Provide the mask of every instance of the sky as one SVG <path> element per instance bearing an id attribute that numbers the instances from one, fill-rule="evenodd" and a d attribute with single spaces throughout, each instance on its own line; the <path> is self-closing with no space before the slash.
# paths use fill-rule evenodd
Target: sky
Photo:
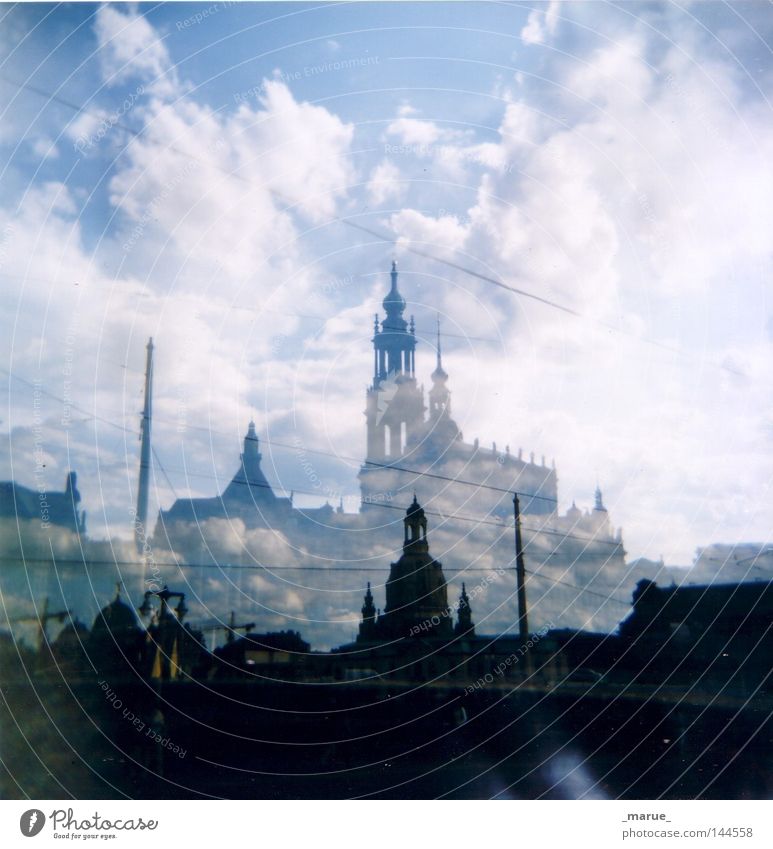
<path id="1" fill-rule="evenodd" d="M 372 370 L 371 329 L 396 258 L 402 292 L 417 323 L 417 376 L 429 387 L 438 315 L 455 419 L 466 437 L 556 459 L 561 507 L 590 507 L 597 482 L 630 554 L 688 566 L 698 545 L 770 540 L 773 465 L 771 257 L 773 232 L 772 18 L 769 3 L 553 3 L 29 4 L 0 6 L 0 258 L 3 406 L 0 416 L 0 478 L 56 491 L 75 468 L 93 537 L 128 537 L 136 492 L 145 343 L 155 343 L 153 513 L 182 496 L 217 494 L 234 474 L 248 421 L 255 419 L 267 476 L 281 494 L 296 490 L 296 504 L 320 504 L 326 497 L 310 495 L 310 469 L 350 512 L 358 508 L 357 470 L 365 451 L 364 395 Z"/>

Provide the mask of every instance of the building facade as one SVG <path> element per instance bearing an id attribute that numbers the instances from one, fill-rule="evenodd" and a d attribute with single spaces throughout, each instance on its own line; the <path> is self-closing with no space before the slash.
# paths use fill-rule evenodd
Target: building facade
<path id="1" fill-rule="evenodd" d="M 463 580 L 470 586 L 475 582 L 465 570 L 490 571 L 513 564 L 513 493 L 518 492 L 523 520 L 524 554 L 532 581 L 542 583 L 529 588 L 542 600 L 534 615 L 534 625 L 553 620 L 552 609 L 560 610 L 565 624 L 611 631 L 617 624 L 618 609 L 598 604 L 598 595 L 624 594 L 630 585 L 621 532 L 613 528 L 599 489 L 592 509 L 582 511 L 574 505 L 564 516 L 558 512 L 557 469 L 531 454 L 466 441 L 452 414 L 450 377 L 443 360 L 439 326 L 430 389 L 426 393 L 418 378 L 417 341 L 413 316 L 406 316 L 407 302 L 401 291 L 397 266 L 393 262 L 383 303 L 384 315 L 375 317 L 373 335 L 373 373 L 365 397 L 366 456 L 359 470 L 360 507 L 356 514 L 331 505 L 299 509 L 290 498 L 277 496 L 262 471 L 258 438 L 254 423 L 250 422 L 237 472 L 222 494 L 206 498 L 182 498 L 160 513 L 154 545 L 179 552 L 182 560 L 200 559 L 201 554 L 184 548 L 193 522 L 198 534 L 206 534 L 206 520 L 243 521 L 245 529 L 269 529 L 286 541 L 296 559 L 315 565 L 347 562 L 357 574 L 357 563 L 368 564 L 376 552 L 393 552 L 395 512 L 414 498 L 433 521 L 432 544 L 449 570 L 449 580 L 457 593 Z M 498 610 L 491 627 L 503 626 L 515 602 L 501 603 L 512 591 L 501 582 L 476 596 L 476 608 Z M 256 549 L 250 556 L 263 562 L 264 553 Z"/>

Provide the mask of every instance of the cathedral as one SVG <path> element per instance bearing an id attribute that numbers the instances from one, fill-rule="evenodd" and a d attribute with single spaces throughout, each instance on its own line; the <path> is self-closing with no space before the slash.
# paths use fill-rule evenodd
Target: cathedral
<path id="1" fill-rule="evenodd" d="M 451 395 L 448 385 L 449 376 L 443 367 L 439 325 L 436 352 L 436 366 L 431 375 L 432 384 L 425 403 L 423 388 L 418 385 L 415 368 L 416 337 L 413 317 L 405 320 L 406 301 L 399 292 L 397 266 L 393 263 L 390 276 L 392 286 L 383 301 L 385 316 L 380 325 L 377 315 L 374 322 L 374 374 L 366 399 L 367 455 L 359 474 L 363 509 L 394 501 L 400 503 L 415 489 L 423 501 L 452 515 L 469 502 L 473 486 L 477 512 L 484 510 L 486 516 L 510 517 L 511 499 L 506 496 L 517 489 L 521 494 L 522 512 L 546 516 L 556 514 L 557 490 L 555 469 L 536 464 L 532 455 L 529 461 L 511 455 L 509 446 L 499 453 L 494 444 L 490 450 L 481 448 L 478 441 L 468 445 L 451 414 Z M 450 485 L 438 485 L 438 480 Z"/>
<path id="2" fill-rule="evenodd" d="M 596 491 L 593 509 L 582 511 L 574 503 L 564 516 L 558 513 L 557 469 L 531 454 L 466 441 L 452 415 L 450 378 L 443 361 L 439 324 L 430 389 L 426 392 L 417 378 L 417 341 L 413 316 L 406 316 L 407 302 L 400 290 L 398 268 L 393 262 L 383 303 L 384 316 L 373 321 L 373 373 L 365 398 L 366 455 L 359 470 L 360 506 L 358 513 L 345 512 L 342 506 L 294 507 L 292 498 L 277 496 L 262 471 L 258 434 L 250 421 L 236 474 L 222 493 L 208 498 L 182 498 L 160 513 L 153 545 L 175 551 L 183 561 L 197 562 L 201 553 L 188 550 L 193 525 L 199 537 L 206 534 L 208 520 L 242 521 L 246 530 L 265 529 L 281 536 L 295 553 L 308 551 L 309 563 L 329 562 L 368 563 L 376 553 L 393 552 L 395 511 L 415 504 L 418 515 L 433 517 L 433 545 L 450 569 L 449 583 L 458 591 L 466 570 L 493 570 L 513 565 L 513 493 L 518 493 L 524 525 L 525 553 L 532 591 L 543 601 L 535 619 L 552 620 L 551 609 L 560 610 L 565 625 L 605 630 L 616 626 L 620 610 L 600 604 L 599 599 L 631 584 L 620 530 L 613 529 L 600 489 Z M 389 577 L 385 612 L 364 622 L 385 636 L 393 632 L 394 612 L 402 607 L 400 570 L 422 575 L 427 609 L 419 605 L 412 616 L 429 619 L 447 604 L 440 565 L 430 567 L 424 530 L 412 520 L 406 526 L 406 547 Z M 475 605 L 497 610 L 506 621 L 493 589 L 480 595 Z M 442 628 L 452 627 L 450 618 L 441 615 Z M 265 563 L 262 551 L 252 551 L 253 558 Z M 421 560 L 421 570 L 405 564 Z"/>

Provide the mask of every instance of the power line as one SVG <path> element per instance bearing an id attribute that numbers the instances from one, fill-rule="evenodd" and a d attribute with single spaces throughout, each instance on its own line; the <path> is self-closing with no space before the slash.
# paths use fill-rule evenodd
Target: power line
<path id="1" fill-rule="evenodd" d="M 491 285 L 542 304 L 576 318 L 588 321 L 613 332 L 659 348 L 687 359 L 697 359 L 678 348 L 628 331 L 623 328 L 591 317 L 569 306 L 518 287 L 514 287 L 492 276 L 486 275 L 424 250 L 405 244 L 404 248 L 407 252 L 438 263 Z M 26 82 L 22 83 L 0 74 L 7 83 L 21 89 L 26 89 L 66 107 L 79 114 L 83 112 L 103 120 L 102 116 L 57 95 Z M 207 165 L 227 176 L 251 186 L 255 185 L 253 181 L 241 175 L 236 171 L 230 171 L 214 163 L 206 163 L 199 158 L 173 145 L 164 145 L 146 136 L 145 141 L 194 161 L 201 165 Z M 396 239 L 382 232 L 355 222 L 348 218 L 332 215 L 331 220 L 369 235 L 387 244 L 393 244 Z M 263 188 L 274 194 L 288 210 L 297 205 L 283 196 L 276 188 L 264 183 Z M 745 376 L 744 373 L 725 364 L 702 358 L 701 362 L 740 376 Z M 137 139 L 142 138 L 144 130 L 136 130 L 116 120 L 112 125 L 121 128 Z"/>
<path id="2" fill-rule="evenodd" d="M 366 461 L 366 465 L 402 471 L 422 477 L 422 476 L 494 491 L 504 494 L 517 494 L 527 499 L 541 499 L 555 503 L 556 499 L 534 493 L 526 493 L 477 482 L 459 479 L 405 467 Z M 620 542 L 566 533 L 549 529 L 524 526 L 524 529 L 534 534 L 545 534 L 573 540 L 615 546 L 621 546 Z M 441 512 L 425 509 L 425 513 L 435 516 L 444 521 L 463 521 L 505 528 L 510 525 L 503 519 L 498 521 L 487 518 L 458 515 L 447 515 Z M 139 431 L 118 424 L 69 402 L 69 407 L 83 413 L 96 420 L 129 434 L 139 435 Z M 0 371 L 57 401 L 64 403 L 64 399 L 21 377 L 0 366 Z M 242 481 L 233 479 L 230 483 L 274 491 L 274 487 L 269 483 Z M 169 469 L 182 473 L 189 477 L 198 477 L 215 480 L 221 480 L 218 476 L 205 473 L 190 472 L 186 469 Z M 329 452 L 303 447 L 303 451 L 342 460 L 357 460 Z M 161 469 L 162 473 L 176 498 L 176 492 L 154 448 L 153 454 Z M 297 450 L 297 446 L 270 440 L 262 440 L 272 446 Z M 403 511 L 401 506 L 375 502 L 369 506 Z M 297 493 L 317 497 L 322 497 L 318 491 L 295 489 Z M 286 489 L 280 483 L 279 488 Z"/>
<path id="3" fill-rule="evenodd" d="M 446 481 L 509 494 L 517 494 L 527 499 L 537 499 L 556 503 L 557 499 L 535 493 L 516 492 L 512 489 L 499 487 L 479 482 L 450 477 L 387 463 L 365 460 L 318 449 L 286 443 L 262 437 L 261 443 L 274 447 L 289 449 L 331 458 L 346 462 L 353 462 L 375 467 L 395 470 Z M 107 419 L 68 401 L 42 388 L 42 386 L 28 380 L 0 366 L 0 370 L 12 379 L 16 380 L 69 407 L 107 425 L 132 435 L 140 435 L 140 431 L 130 428 Z M 233 435 L 222 431 L 191 425 L 189 428 L 209 433 L 218 433 L 222 435 Z M 200 477 L 207 477 L 218 479 L 216 475 L 207 475 L 203 473 L 189 473 L 185 470 L 176 469 L 176 471 Z M 169 420 L 154 417 L 154 421 L 170 424 Z M 319 493 L 310 492 L 304 494 L 319 495 Z"/>
<path id="4" fill-rule="evenodd" d="M 154 447 L 151 447 L 151 450 L 156 462 L 160 468 L 163 475 L 175 498 L 175 500 L 179 498 L 173 485 Z"/>
<path id="5" fill-rule="evenodd" d="M 489 518 L 490 514 L 486 517 L 479 517 L 454 514 L 450 515 L 423 507 L 425 514 L 439 518 L 445 522 L 452 521 L 460 521 L 471 522 L 477 525 L 489 525 L 504 529 L 511 527 L 508 520 L 503 518 L 499 520 Z M 524 525 L 523 529 L 536 535 L 543 534 L 584 542 L 588 542 L 609 545 L 616 547 L 621 546 L 621 542 L 567 533 L 542 527 L 537 528 Z M 252 482 L 233 479 L 228 483 L 252 488 L 274 490 L 273 486 L 269 483 Z M 401 512 L 406 511 L 403 506 L 379 502 L 372 502 L 367 506 L 372 507 L 397 510 Z M 195 473 L 172 468 L 171 471 L 184 472 L 192 477 L 201 477 L 207 479 L 221 480 L 218 476 L 201 473 Z M 321 497 L 319 492 L 297 488 L 293 488 L 292 492 L 300 494 Z M 222 500 L 222 493 L 209 498 Z M 502 490 L 512 495 L 513 490 Z M 317 510 L 322 508 L 306 508 L 310 510 Z M 302 512 L 304 508 L 295 508 Z M 420 477 L 422 472 L 415 472 Z M 448 478 L 452 483 L 455 479 Z M 519 492 L 519 495 L 529 496 Z"/>
<path id="6" fill-rule="evenodd" d="M 353 574 L 363 572 L 383 573 L 388 572 L 388 568 L 371 567 L 313 566 L 280 566 L 261 564 L 199 563 L 186 563 L 160 564 L 161 565 L 175 565 L 179 568 L 205 568 L 253 571 L 280 572 L 284 571 L 321 572 L 340 572 Z M 631 602 L 625 602 L 617 598 L 585 588 L 527 569 L 526 571 L 530 576 L 585 593 L 629 607 Z M 56 558 L 56 564 L 134 566 L 145 565 L 143 561 L 131 560 L 107 560 L 85 558 L 80 559 L 72 558 Z M 501 567 L 495 568 L 469 567 L 452 574 L 451 580 L 469 573 L 488 573 L 496 571 L 515 572 L 517 567 Z M 51 558 L 40 558 L 0 556 L 0 562 L 51 563 Z"/>
<path id="7" fill-rule="evenodd" d="M 526 569 L 527 574 L 531 575 L 532 577 L 541 579 L 586 593 L 623 605 L 627 607 L 631 606 L 631 602 L 625 602 L 610 595 L 605 595 L 586 588 L 582 588 L 564 581 L 550 577 L 541 573 Z M 514 571 L 513 567 L 508 567 L 506 571 Z"/>
<path id="8" fill-rule="evenodd" d="M 300 446 L 262 437 L 261 442 L 272 447 L 284 448 L 332 458 L 340 461 L 362 463 L 363 465 L 406 472 L 411 474 L 508 494 L 517 494 L 525 499 L 540 500 L 557 503 L 556 498 L 535 493 L 527 493 L 480 482 L 451 477 L 388 463 L 380 463 L 370 460 L 361 461 L 360 459 L 327 451 Z M 76 404 L 69 402 L 34 383 L 0 366 L 0 370 L 12 379 L 16 380 L 69 407 L 109 426 L 131 435 L 140 435 L 140 431 L 130 428 L 107 419 Z M 193 425 L 188 425 L 189 428 L 205 432 L 231 436 L 232 433 Z M 187 475 L 219 480 L 218 476 L 202 473 L 190 473 L 186 470 L 172 469 Z M 170 424 L 170 420 L 154 417 L 154 421 Z M 304 492 L 303 494 L 320 496 L 319 492 Z M 167 476 L 167 480 L 174 493 L 174 489 Z M 260 484 L 250 484 L 256 487 Z M 158 456 L 154 451 L 157 461 Z M 286 489 L 282 484 L 281 488 Z"/>

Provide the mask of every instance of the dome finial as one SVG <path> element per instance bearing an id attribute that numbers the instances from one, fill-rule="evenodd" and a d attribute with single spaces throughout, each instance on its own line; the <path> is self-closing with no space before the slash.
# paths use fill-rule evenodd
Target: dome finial
<path id="1" fill-rule="evenodd" d="M 383 307 L 387 315 L 386 323 L 391 323 L 396 321 L 402 322 L 402 315 L 406 306 L 405 300 L 398 290 L 398 273 L 396 260 L 393 260 L 390 276 L 391 278 L 391 287 L 389 292 L 383 300 Z"/>

